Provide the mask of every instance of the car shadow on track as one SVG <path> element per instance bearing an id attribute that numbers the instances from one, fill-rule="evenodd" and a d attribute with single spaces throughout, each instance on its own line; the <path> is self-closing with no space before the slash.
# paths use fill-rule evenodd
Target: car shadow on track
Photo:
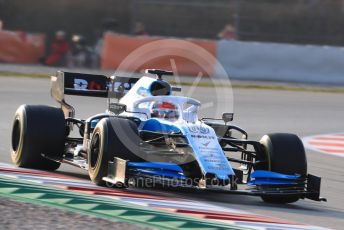
<path id="1" fill-rule="evenodd" d="M 89 176 L 87 172 L 88 171 L 80 170 L 80 172 L 72 171 L 74 172 L 63 170 L 59 170 L 54 172 L 54 173 L 61 175 L 67 176 L 74 177 L 77 179 L 82 179 L 91 181 L 90 180 Z"/>

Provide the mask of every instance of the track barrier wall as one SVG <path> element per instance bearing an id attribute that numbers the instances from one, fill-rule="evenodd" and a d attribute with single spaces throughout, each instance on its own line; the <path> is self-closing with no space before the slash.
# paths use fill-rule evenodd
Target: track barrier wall
<path id="1" fill-rule="evenodd" d="M 229 41 L 219 41 L 217 44 L 217 57 L 220 62 L 230 77 L 234 79 L 253 80 L 264 80 L 311 83 L 336 84 L 344 84 L 344 47 L 317 46 L 309 45 L 299 45 L 253 42 Z"/>
<path id="2" fill-rule="evenodd" d="M 178 46 L 178 39 L 168 39 L 168 46 L 159 47 L 158 54 L 152 54 L 157 57 L 153 58 L 147 58 L 155 51 L 148 48 L 146 54 L 140 57 L 145 60 L 142 65 L 121 65 L 125 58 L 135 50 L 152 42 L 161 40 L 163 42 L 164 37 L 152 37 L 144 36 L 134 37 L 110 33 L 106 33 L 104 39 L 104 44 L 102 52 L 102 58 L 101 65 L 102 69 L 116 69 L 122 71 L 132 71 L 137 72 L 147 68 L 166 69 L 171 69 L 171 60 L 173 60 L 176 64 L 179 75 L 196 76 L 200 71 L 205 70 L 203 73 L 213 73 L 215 69 L 215 62 L 207 60 L 203 62 L 201 67 L 199 63 L 193 62 L 191 58 L 185 58 L 191 55 L 184 47 Z M 185 40 L 201 47 L 213 56 L 216 57 L 216 41 L 192 39 L 185 39 Z M 140 58 L 138 55 L 133 58 Z M 176 55 L 169 55 L 171 54 L 178 54 Z"/>
<path id="3" fill-rule="evenodd" d="M 199 46 L 216 58 L 232 79 L 251 80 L 263 80 L 310 83 L 335 84 L 344 85 L 344 47 L 284 44 L 255 42 L 232 41 L 224 40 L 218 41 L 194 39 L 183 39 Z M 169 44 L 175 42 L 175 46 L 163 47 L 165 46 L 158 47 L 159 53 L 155 58 L 149 60 L 145 55 L 141 57 L 142 65 L 130 65 L 120 66 L 123 60 L 136 49 L 155 41 L 163 41 L 164 37 L 136 36 L 136 37 L 111 33 L 106 33 L 104 37 L 103 49 L 101 57 L 101 68 L 114 70 L 120 67 L 125 69 L 119 69 L 122 71 L 138 72 L 147 68 L 153 68 L 172 69 L 171 59 L 175 62 L 179 75 L 196 76 L 201 72 L 206 73 L 212 77 L 222 78 L 219 74 L 219 68 L 215 61 L 205 61 L 200 64 L 192 61 L 192 58 L 184 58 L 191 56 L 185 50 L 181 49 L 178 55 L 169 55 L 169 53 L 176 53 L 174 50 L 180 40 L 174 39 L 169 39 Z M 44 56 L 45 50 L 45 34 L 33 34 L 22 32 L 0 31 L 0 62 L 13 63 L 24 63 L 26 64 L 37 63 L 40 57 Z"/>
<path id="4" fill-rule="evenodd" d="M 45 54 L 45 34 L 32 34 L 24 32 L 0 31 L 0 62 L 13 63 L 21 63 L 26 64 L 37 63 L 41 57 Z"/>
<path id="5" fill-rule="evenodd" d="M 254 42 L 230 41 L 226 40 L 216 41 L 190 39 L 189 41 L 202 47 L 214 56 L 224 68 L 231 79 L 252 80 L 261 80 L 312 83 L 333 84 L 344 84 L 344 48 L 339 47 L 285 44 Z M 153 41 L 156 41 L 164 38 L 158 37 L 150 37 L 146 36 L 138 37 L 133 37 L 115 34 L 111 33 L 107 33 L 104 39 L 104 44 L 101 63 L 102 69 L 117 69 L 122 61 L 134 50 Z M 128 66 L 122 71 L 139 71 L 146 68 L 160 68 L 171 69 L 171 58 L 175 59 L 179 75 L 196 76 L 201 70 L 212 70 L 207 73 L 214 73 L 210 76 L 220 78 L 218 68 L 215 62 L 207 66 L 198 66 L 190 60 L 180 57 L 173 57 L 166 55 L 147 62 L 138 68 L 137 66 L 133 67 Z"/>

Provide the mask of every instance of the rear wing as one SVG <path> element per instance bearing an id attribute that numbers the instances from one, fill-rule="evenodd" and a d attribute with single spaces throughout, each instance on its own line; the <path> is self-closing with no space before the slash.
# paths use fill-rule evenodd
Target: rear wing
<path id="1" fill-rule="evenodd" d="M 57 71 L 56 76 L 51 76 L 51 95 L 56 101 L 60 103 L 64 112 L 66 117 L 74 117 L 74 108 L 65 101 L 65 95 L 84 96 L 92 97 L 111 98 L 115 98 L 119 99 L 125 95 L 133 86 L 139 79 L 134 77 L 109 77 L 102 75 L 90 74 L 67 72 L 61 71 Z"/>
<path id="2" fill-rule="evenodd" d="M 59 102 L 64 101 L 64 95 L 88 96 L 95 97 L 102 97 L 107 98 L 108 92 L 108 88 L 109 78 L 105 76 L 101 75 L 95 75 L 79 73 L 75 73 L 58 71 L 56 75 L 51 77 L 51 94 L 53 98 Z"/>

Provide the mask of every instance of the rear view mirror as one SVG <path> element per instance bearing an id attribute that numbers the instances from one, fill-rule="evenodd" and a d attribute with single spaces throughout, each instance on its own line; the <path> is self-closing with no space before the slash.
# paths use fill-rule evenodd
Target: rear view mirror
<path id="1" fill-rule="evenodd" d="M 233 121 L 234 115 L 234 113 L 223 113 L 222 118 L 225 123 L 227 123 L 231 121 Z"/>
<path id="2" fill-rule="evenodd" d="M 175 92 L 181 92 L 182 90 L 182 88 L 177 86 L 172 86 L 172 91 Z"/>
<path id="3" fill-rule="evenodd" d="M 126 105 L 118 103 L 110 103 L 109 106 L 109 111 L 110 111 L 117 115 L 118 114 L 122 113 L 122 112 L 126 111 Z"/>

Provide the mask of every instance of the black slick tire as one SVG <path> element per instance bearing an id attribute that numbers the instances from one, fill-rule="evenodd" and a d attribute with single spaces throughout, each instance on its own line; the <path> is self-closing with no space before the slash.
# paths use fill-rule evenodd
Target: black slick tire
<path id="1" fill-rule="evenodd" d="M 302 142 L 299 137 L 293 134 L 283 133 L 267 134 L 261 138 L 260 142 L 267 161 L 267 163 L 263 169 L 268 170 L 275 172 L 286 174 L 298 174 L 302 176 L 307 176 L 307 163 L 305 150 Z M 297 195 L 279 195 L 271 196 L 265 195 L 261 197 L 265 202 L 272 203 L 292 203 L 298 201 L 300 197 Z"/>
<path id="2" fill-rule="evenodd" d="M 130 161 L 138 162 L 143 160 L 139 156 L 139 148 L 140 140 L 136 124 L 132 121 L 127 119 L 112 117 L 114 118 L 105 118 L 99 121 L 93 132 L 88 153 L 88 169 L 90 178 L 92 182 L 100 186 L 104 186 L 106 182 L 101 179 L 107 176 L 108 172 L 108 163 L 116 157 Z"/>
<path id="3" fill-rule="evenodd" d="M 47 170 L 55 170 L 59 168 L 60 163 L 46 158 L 41 155 L 45 155 L 51 158 L 57 159 L 61 158 L 64 150 L 65 136 L 65 121 L 63 112 L 61 109 L 53 107 L 40 105 L 22 105 L 16 111 L 13 123 L 11 143 L 11 158 L 13 162 L 20 167 Z"/>

